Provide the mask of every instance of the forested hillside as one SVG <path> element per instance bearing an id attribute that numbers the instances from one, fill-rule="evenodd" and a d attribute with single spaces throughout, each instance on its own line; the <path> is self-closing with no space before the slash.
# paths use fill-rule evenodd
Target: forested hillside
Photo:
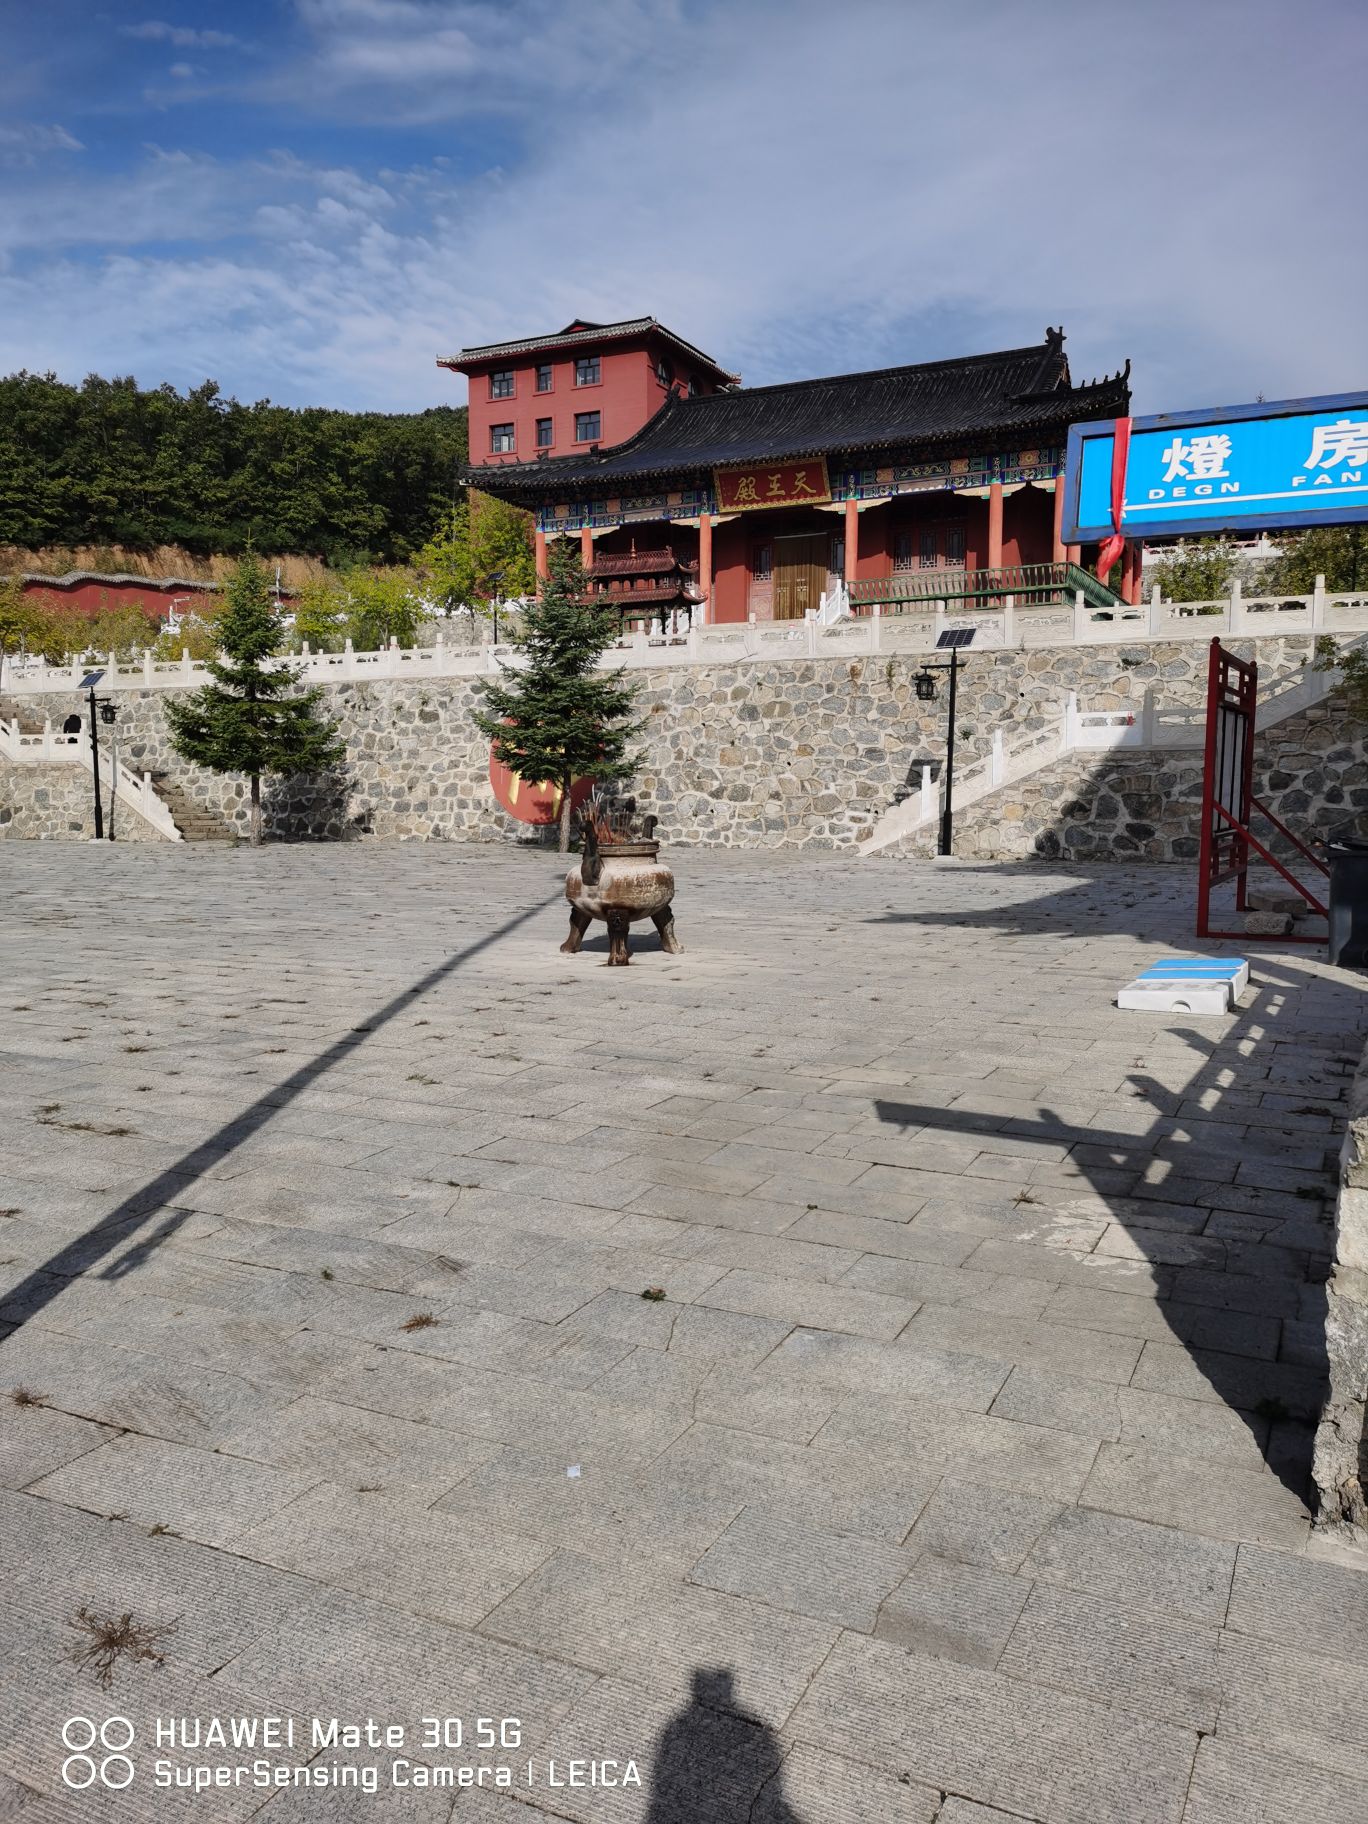
<path id="1" fill-rule="evenodd" d="M 0 379 L 0 544 L 29 548 L 107 545 L 139 550 L 176 544 L 195 554 L 237 553 L 250 546 L 265 556 L 289 552 L 323 556 L 330 561 L 402 562 L 423 544 L 451 504 L 454 473 L 467 454 L 465 408 L 439 407 L 415 414 L 350 413 L 332 409 L 296 409 L 224 398 L 212 380 L 183 395 L 170 385 L 140 391 L 132 378 L 108 380 L 93 375 L 77 388 L 48 375 L 21 373 Z"/>

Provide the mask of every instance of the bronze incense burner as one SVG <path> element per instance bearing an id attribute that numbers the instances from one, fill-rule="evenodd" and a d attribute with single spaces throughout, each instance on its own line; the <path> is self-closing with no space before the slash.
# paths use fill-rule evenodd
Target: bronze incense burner
<path id="1" fill-rule="evenodd" d="M 564 954 L 576 954 L 593 919 L 600 918 L 607 924 L 610 942 L 608 964 L 622 967 L 630 962 L 628 935 L 631 921 L 650 918 L 659 932 L 663 951 L 679 955 L 683 949 L 674 932 L 672 905 L 675 884 L 671 870 L 658 860 L 659 844 L 653 839 L 657 819 L 650 815 L 637 824 L 634 800 L 628 799 L 622 809 L 612 809 L 597 793 L 586 801 L 581 859 L 567 874 L 565 892 L 571 906 L 569 935 L 560 947 Z"/>

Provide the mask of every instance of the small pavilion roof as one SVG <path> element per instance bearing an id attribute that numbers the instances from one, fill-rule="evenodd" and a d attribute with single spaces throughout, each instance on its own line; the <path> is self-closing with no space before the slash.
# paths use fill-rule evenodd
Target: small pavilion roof
<path id="1" fill-rule="evenodd" d="M 590 573 L 596 577 L 642 575 L 667 573 L 676 569 L 689 568 L 676 555 L 672 549 L 666 548 L 641 552 L 596 554 Z"/>
<path id="2" fill-rule="evenodd" d="M 1062 434 L 1069 422 L 1123 414 L 1129 407 L 1129 365 L 1116 375 L 1078 387 L 1071 384 L 1062 330 L 1048 330 L 1044 343 L 992 353 L 688 398 L 674 394 L 638 433 L 618 445 L 539 461 L 479 467 L 469 477 L 488 492 L 524 500 L 709 470 L 720 466 L 911 449 L 961 447 L 986 437 L 1034 442 Z"/>

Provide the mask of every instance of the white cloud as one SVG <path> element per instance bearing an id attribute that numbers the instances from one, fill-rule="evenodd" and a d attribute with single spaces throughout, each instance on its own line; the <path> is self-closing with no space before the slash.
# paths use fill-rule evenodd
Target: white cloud
<path id="1" fill-rule="evenodd" d="M 0 165 L 23 167 L 35 165 L 43 154 L 55 152 L 79 152 L 85 149 L 82 142 L 59 124 L 15 123 L 0 126 Z"/>
<path id="2" fill-rule="evenodd" d="M 234 47 L 242 42 L 236 36 L 213 29 L 201 29 L 182 26 L 159 20 L 150 20 L 119 27 L 121 35 L 138 40 L 166 43 L 178 48 L 192 48 L 209 49 Z"/>
<path id="3" fill-rule="evenodd" d="M 1346 49 L 1357 15 L 1346 5 L 1308 0 L 1290 21 L 1275 0 L 1213 0 L 1201 9 L 1161 0 L 1133 14 L 1065 0 L 1045 12 L 991 0 L 958 14 L 847 0 L 837 20 L 824 0 L 673 5 L 670 0 L 531 0 L 494 6 L 430 0 L 297 0 L 309 54 L 272 74 L 276 135 L 304 108 L 337 120 L 417 121 L 435 154 L 410 168 L 366 169 L 308 161 L 287 151 L 232 161 L 150 154 L 128 175 L 75 182 L 41 171 L 0 217 L 0 367 L 50 365 L 74 376 L 93 368 L 189 382 L 211 373 L 239 395 L 407 408 L 464 396 L 432 358 L 464 343 L 541 330 L 579 313 L 606 318 L 654 312 L 755 382 L 1039 340 L 1046 323 L 1064 322 L 1079 379 L 1134 358 L 1138 410 L 1338 390 L 1368 383 L 1361 316 L 1368 260 L 1347 175 L 1326 154 L 1325 121 L 1354 119 L 1360 78 Z M 494 121 L 505 164 L 471 172 L 468 148 Z"/>

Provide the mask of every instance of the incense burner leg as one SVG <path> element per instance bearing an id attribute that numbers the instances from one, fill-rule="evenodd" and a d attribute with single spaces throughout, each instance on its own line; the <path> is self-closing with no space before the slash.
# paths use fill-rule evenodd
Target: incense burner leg
<path id="1" fill-rule="evenodd" d="M 606 916 L 610 941 L 609 964 L 624 966 L 630 964 L 628 934 L 630 921 L 628 915 L 622 912 L 611 912 Z"/>
<path id="2" fill-rule="evenodd" d="M 568 955 L 575 955 L 580 949 L 583 937 L 592 921 L 590 915 L 576 908 L 572 908 L 570 914 L 570 931 L 566 939 L 560 947 L 561 952 Z"/>
<path id="3" fill-rule="evenodd" d="M 672 905 L 669 904 L 651 915 L 660 937 L 662 950 L 671 954 L 683 954 L 683 947 L 675 934 Z"/>

